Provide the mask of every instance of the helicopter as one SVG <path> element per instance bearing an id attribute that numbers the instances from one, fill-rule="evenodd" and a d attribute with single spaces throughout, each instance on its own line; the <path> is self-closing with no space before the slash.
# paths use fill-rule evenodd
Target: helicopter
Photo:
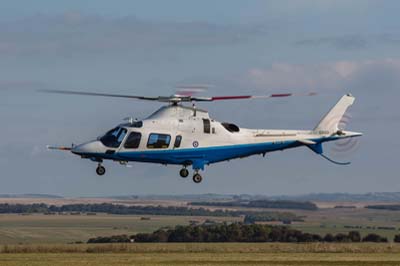
<path id="1" fill-rule="evenodd" d="M 203 178 L 199 171 L 204 171 L 205 166 L 224 161 L 256 155 L 264 156 L 268 153 L 304 146 L 331 162 L 340 165 L 347 165 L 351 162 L 338 162 L 326 156 L 323 152 L 322 144 L 325 142 L 362 136 L 359 132 L 346 131 L 340 127 L 340 122 L 346 111 L 353 103 L 355 99 L 351 94 L 344 95 L 339 100 L 312 130 L 249 129 L 240 127 L 233 123 L 220 122 L 210 117 L 207 111 L 196 107 L 195 102 L 209 102 L 227 100 L 262 99 L 294 96 L 293 93 L 274 94 L 258 96 L 245 95 L 235 96 L 198 97 L 191 94 L 183 93 L 166 96 L 153 97 L 105 93 L 59 90 L 43 90 L 49 93 L 112 97 L 161 102 L 166 104 L 145 119 L 141 120 L 130 118 L 96 139 L 77 145 L 67 146 L 48 146 L 49 149 L 69 151 L 85 159 L 89 159 L 97 163 L 96 173 L 101 176 L 105 174 L 106 170 L 103 164 L 104 159 L 118 162 L 122 165 L 126 165 L 130 162 L 142 162 L 169 165 L 182 165 L 179 174 L 183 179 L 189 176 L 189 165 L 193 170 L 193 182 L 200 183 Z M 313 92 L 305 95 L 310 96 L 317 94 Z M 184 105 L 184 103 L 192 103 L 193 105 Z"/>

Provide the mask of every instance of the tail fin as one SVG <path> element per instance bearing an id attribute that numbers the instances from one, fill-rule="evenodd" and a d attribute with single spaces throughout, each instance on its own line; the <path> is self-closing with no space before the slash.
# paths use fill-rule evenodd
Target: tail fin
<path id="1" fill-rule="evenodd" d="M 347 109 L 352 105 L 355 99 L 351 94 L 347 94 L 342 97 L 336 104 L 322 119 L 319 123 L 314 129 L 314 131 L 320 134 L 331 134 L 336 132 L 339 130 L 338 126 Z"/>

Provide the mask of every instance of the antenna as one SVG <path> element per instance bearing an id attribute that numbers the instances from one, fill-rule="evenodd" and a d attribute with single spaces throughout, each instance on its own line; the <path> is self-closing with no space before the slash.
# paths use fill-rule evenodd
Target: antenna
<path id="1" fill-rule="evenodd" d="M 138 121 L 138 120 L 136 117 L 135 119 L 132 117 L 127 117 L 122 120 L 127 121 L 128 121 L 128 123 L 132 125 L 133 124 L 135 124 L 133 123 Z"/>
<path id="2" fill-rule="evenodd" d="M 197 114 L 196 110 L 196 106 L 195 102 L 192 102 L 192 105 L 194 113 L 193 116 L 196 117 L 196 112 Z"/>

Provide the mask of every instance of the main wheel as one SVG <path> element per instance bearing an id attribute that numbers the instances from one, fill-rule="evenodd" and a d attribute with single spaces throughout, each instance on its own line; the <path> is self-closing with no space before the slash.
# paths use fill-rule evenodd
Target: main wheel
<path id="1" fill-rule="evenodd" d="M 200 183 L 202 180 L 202 176 L 200 174 L 196 173 L 193 175 L 193 181 L 196 183 Z"/>
<path id="2" fill-rule="evenodd" d="M 189 173 L 189 172 L 186 168 L 182 168 L 179 173 L 181 174 L 179 175 L 183 178 L 184 178 L 188 177 Z"/>
<path id="3" fill-rule="evenodd" d="M 99 165 L 96 169 L 96 173 L 100 176 L 104 175 L 106 171 L 105 167 L 104 167 L 101 165 Z"/>

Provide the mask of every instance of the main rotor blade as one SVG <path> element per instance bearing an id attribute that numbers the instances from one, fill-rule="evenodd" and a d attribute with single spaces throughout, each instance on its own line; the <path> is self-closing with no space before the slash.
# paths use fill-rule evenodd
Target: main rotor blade
<path id="1" fill-rule="evenodd" d="M 74 95 L 94 96 L 111 97 L 123 98 L 136 99 L 143 100 L 158 101 L 160 97 L 153 97 L 137 96 L 133 95 L 113 94 L 106 93 L 86 92 L 77 91 L 61 90 L 40 90 L 38 91 L 49 93 L 63 94 Z"/>
<path id="2" fill-rule="evenodd" d="M 112 97 L 123 98 L 144 100 L 164 102 L 174 103 L 185 102 L 207 102 L 225 100 L 253 99 L 260 99 L 273 98 L 295 96 L 312 96 L 317 94 L 315 92 L 303 93 L 285 93 L 255 96 L 251 95 L 227 96 L 201 97 L 194 97 L 190 95 L 179 95 L 165 96 L 151 97 L 131 95 L 117 94 L 104 93 L 90 92 L 74 91 L 64 90 L 40 90 L 41 92 L 61 94 L 92 96 Z"/>
<path id="3" fill-rule="evenodd" d="M 316 92 L 310 92 L 308 93 L 282 93 L 278 94 L 262 95 L 257 96 L 249 95 L 228 96 L 224 96 L 204 97 L 191 97 L 192 101 L 209 101 L 230 100 L 251 99 L 260 99 L 273 98 L 277 98 L 295 96 L 313 96 L 317 94 Z"/>

